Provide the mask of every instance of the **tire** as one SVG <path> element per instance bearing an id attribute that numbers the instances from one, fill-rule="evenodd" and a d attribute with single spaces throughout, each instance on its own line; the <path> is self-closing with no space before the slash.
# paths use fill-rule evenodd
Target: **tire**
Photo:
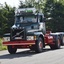
<path id="1" fill-rule="evenodd" d="M 64 43 L 64 36 L 62 36 L 61 40 L 61 44 L 63 47 Z"/>
<path id="2" fill-rule="evenodd" d="M 12 46 L 7 46 L 9 54 L 10 53 L 11 54 L 15 54 L 17 50 L 17 48 L 12 48 Z"/>
<path id="3" fill-rule="evenodd" d="M 56 38 L 55 47 L 55 49 L 60 49 L 60 39 L 58 38 Z"/>
<path id="4" fill-rule="evenodd" d="M 43 51 L 43 41 L 41 37 L 40 36 L 36 42 L 35 48 L 35 52 L 40 53 Z"/>
<path id="5" fill-rule="evenodd" d="M 49 45 L 52 50 L 56 49 L 60 49 L 60 45 L 61 45 L 59 36 L 56 36 L 54 43 L 56 44 L 52 45 Z"/>

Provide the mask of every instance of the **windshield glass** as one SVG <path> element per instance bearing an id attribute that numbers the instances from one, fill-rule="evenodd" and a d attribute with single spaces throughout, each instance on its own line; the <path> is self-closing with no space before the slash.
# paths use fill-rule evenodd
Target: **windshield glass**
<path id="1" fill-rule="evenodd" d="M 15 18 L 17 24 L 18 23 L 22 23 L 31 22 L 35 22 L 33 23 L 37 22 L 37 16 L 16 16 L 16 20 Z"/>

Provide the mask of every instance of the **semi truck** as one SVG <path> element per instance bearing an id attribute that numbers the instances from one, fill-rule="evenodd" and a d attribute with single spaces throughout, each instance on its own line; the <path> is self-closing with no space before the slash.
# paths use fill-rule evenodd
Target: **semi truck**
<path id="1" fill-rule="evenodd" d="M 22 48 L 20 49 L 26 48 L 30 48 L 28 49 L 33 50 L 38 53 L 39 53 L 43 51 L 43 47 L 44 49 L 46 45 L 49 45 L 51 49 L 59 49 L 61 45 L 64 45 L 64 36 L 63 38 L 64 33 L 62 32 L 51 33 L 51 31 L 46 31 L 45 22 L 46 21 L 43 13 L 39 12 L 36 12 L 38 11 L 34 8 L 24 8 L 20 9 L 17 9 L 15 12 L 15 20 L 14 24 L 11 28 L 10 35 L 9 33 L 10 37 L 8 36 L 5 40 L 5 36 L 4 38 L 3 45 L 6 45 L 8 49 L 8 52 L 11 54 L 15 54 L 17 50 L 17 49 Z"/>

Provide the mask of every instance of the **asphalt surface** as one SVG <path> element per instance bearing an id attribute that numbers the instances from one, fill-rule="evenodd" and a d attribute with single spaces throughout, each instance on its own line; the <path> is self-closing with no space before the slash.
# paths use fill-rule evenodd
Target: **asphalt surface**
<path id="1" fill-rule="evenodd" d="M 49 48 L 48 47 L 44 49 L 45 50 L 41 53 L 36 53 L 33 51 L 28 50 L 30 49 L 18 49 L 17 53 L 15 54 L 9 54 L 7 50 L 5 51 L 0 51 L 0 64 L 64 64 L 64 46 L 62 46 L 61 49 L 53 50 L 52 50 Z"/>

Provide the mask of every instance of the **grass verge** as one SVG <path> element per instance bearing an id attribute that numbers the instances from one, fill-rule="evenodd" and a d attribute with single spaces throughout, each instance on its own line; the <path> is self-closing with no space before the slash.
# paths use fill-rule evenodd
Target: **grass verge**
<path id="1" fill-rule="evenodd" d="M 3 42 L 2 38 L 0 38 L 0 51 L 8 49 L 7 48 L 7 46 L 3 46 L 2 42 Z"/>

